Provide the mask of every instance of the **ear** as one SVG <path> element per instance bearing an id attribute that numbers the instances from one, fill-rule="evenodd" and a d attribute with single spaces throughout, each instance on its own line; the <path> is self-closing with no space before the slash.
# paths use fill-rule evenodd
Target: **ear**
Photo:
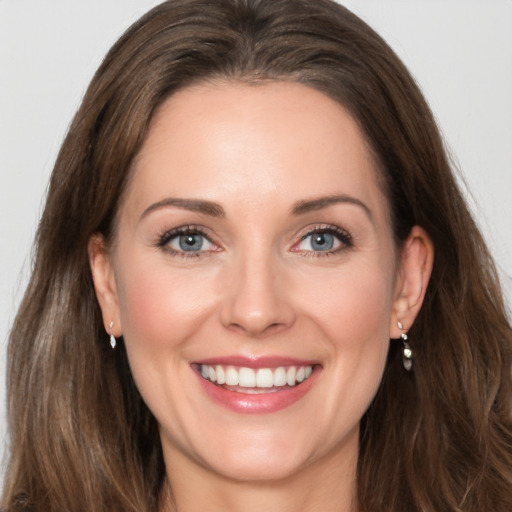
<path id="1" fill-rule="evenodd" d="M 122 335 L 122 331 L 121 318 L 114 272 L 112 261 L 112 257 L 107 248 L 107 245 L 103 236 L 98 234 L 92 236 L 89 241 L 88 248 L 89 261 L 97 299 L 101 308 L 104 326 L 107 333 L 110 334 L 110 325 L 113 321 L 112 333 L 117 337 Z"/>
<path id="2" fill-rule="evenodd" d="M 391 317 L 390 338 L 400 338 L 400 333 L 409 331 L 422 305 L 431 273 L 434 259 L 434 248 L 431 240 L 425 230 L 418 226 L 414 226 L 401 249 L 400 262 L 396 280 L 395 295 L 393 306 L 393 313 Z M 403 329 L 398 328 L 398 321 L 403 325 Z"/>

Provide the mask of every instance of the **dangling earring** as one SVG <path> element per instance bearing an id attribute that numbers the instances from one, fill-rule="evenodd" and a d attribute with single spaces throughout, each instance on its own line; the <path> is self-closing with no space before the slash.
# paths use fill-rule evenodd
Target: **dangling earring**
<path id="1" fill-rule="evenodd" d="M 402 341 L 403 346 L 402 347 L 402 358 L 404 369 L 411 372 L 412 367 L 412 363 L 413 353 L 411 348 L 407 341 L 408 337 L 406 333 L 401 333 L 400 337 Z M 403 324 L 400 322 L 398 322 L 399 329 L 403 330 Z"/>
<path id="2" fill-rule="evenodd" d="M 114 322 L 112 320 L 110 323 L 110 344 L 113 350 L 116 346 L 116 339 L 113 334 L 112 329 L 113 331 L 113 326 Z"/>

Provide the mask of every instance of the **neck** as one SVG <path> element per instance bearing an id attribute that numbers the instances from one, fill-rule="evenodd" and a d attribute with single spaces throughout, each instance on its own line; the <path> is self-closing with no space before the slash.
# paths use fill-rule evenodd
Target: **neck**
<path id="1" fill-rule="evenodd" d="M 327 458 L 320 459 L 298 472 L 281 479 L 265 481 L 241 481 L 227 478 L 193 462 L 178 453 L 174 453 L 172 465 L 166 461 L 168 479 L 169 497 L 164 508 L 164 512 L 195 512 L 199 510 L 207 510 L 211 512 L 259 512 L 263 510 L 271 512 L 353 512 L 357 511 L 356 498 L 356 478 L 357 452 L 348 455 L 345 450 L 340 450 L 341 457 L 332 454 Z"/>

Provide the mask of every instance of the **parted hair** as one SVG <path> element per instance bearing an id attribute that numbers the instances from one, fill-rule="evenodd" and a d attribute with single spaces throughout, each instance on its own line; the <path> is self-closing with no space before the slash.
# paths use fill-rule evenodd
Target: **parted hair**
<path id="1" fill-rule="evenodd" d="M 156 109 L 177 90 L 205 81 L 230 80 L 253 84 L 275 81 L 295 81 L 320 91 L 342 104 L 359 124 L 378 168 L 391 208 L 394 237 L 398 247 L 415 224 L 424 227 L 436 247 L 434 265 L 424 304 L 408 336 L 415 355 L 413 372 L 404 372 L 397 344 L 392 343 L 381 386 L 361 424 L 357 478 L 359 509 L 365 512 L 509 512 L 512 505 L 512 389 L 511 372 L 512 332 L 492 259 L 461 194 L 436 123 L 416 83 L 388 45 L 369 26 L 345 8 L 329 0 L 171 0 L 152 9 L 123 34 L 100 65 L 71 124 L 56 162 L 36 238 L 32 275 L 11 332 L 8 351 L 7 389 L 10 442 L 2 505 L 6 511 L 61 512 L 158 512 L 165 487 L 165 471 L 156 420 L 143 402 L 132 379 L 122 339 L 115 352 L 110 350 L 91 278 L 87 249 L 91 236 L 100 232 L 110 242 L 116 231 L 116 214 L 133 165 Z"/>

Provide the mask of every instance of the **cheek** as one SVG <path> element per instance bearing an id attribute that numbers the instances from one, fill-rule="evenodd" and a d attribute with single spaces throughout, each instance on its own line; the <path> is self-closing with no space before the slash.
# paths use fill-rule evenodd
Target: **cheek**
<path id="1" fill-rule="evenodd" d="M 387 267 L 363 265 L 357 266 L 351 264 L 350 268 L 331 271 L 328 276 L 314 275 L 305 283 L 301 294 L 304 299 L 303 308 L 306 314 L 315 318 L 317 324 L 322 325 L 328 333 L 328 338 L 334 341 L 338 340 L 350 345 L 352 340 L 355 345 L 360 346 L 362 341 L 374 341 L 387 340 L 389 336 L 389 320 L 392 309 L 394 279 Z"/>
<path id="2" fill-rule="evenodd" d="M 371 402 L 380 384 L 386 361 L 389 345 L 389 328 L 393 302 L 393 276 L 381 266 L 351 266 L 351 272 L 341 271 L 330 279 L 325 293 L 309 295 L 309 315 L 315 315 L 315 324 L 322 327 L 326 347 L 331 356 L 328 360 L 328 369 L 332 378 L 331 383 L 334 393 L 327 393 L 323 405 L 336 424 L 343 426 L 348 418 L 359 421 Z"/>
<path id="3" fill-rule="evenodd" d="M 123 333 L 128 350 L 142 348 L 146 351 L 175 348 L 183 340 L 190 338 L 200 324 L 199 320 L 211 307 L 215 296 L 208 279 L 202 279 L 190 272 L 174 272 L 165 266 L 141 263 L 133 265 L 119 276 L 118 296 L 120 305 Z"/>
<path id="4" fill-rule="evenodd" d="M 394 276 L 389 269 L 394 267 L 362 260 L 356 264 L 350 264 L 331 273 L 329 279 L 319 276 L 313 281 L 325 283 L 321 292 L 317 286 L 308 286 L 309 294 L 304 290 L 303 311 L 322 331 L 318 339 L 323 340 L 323 347 L 329 355 L 327 366 L 334 392 L 326 394 L 324 406 L 336 420 L 343 424 L 347 418 L 360 418 L 368 407 L 380 384 L 389 348 L 389 333 L 390 317 L 392 313 Z"/>

